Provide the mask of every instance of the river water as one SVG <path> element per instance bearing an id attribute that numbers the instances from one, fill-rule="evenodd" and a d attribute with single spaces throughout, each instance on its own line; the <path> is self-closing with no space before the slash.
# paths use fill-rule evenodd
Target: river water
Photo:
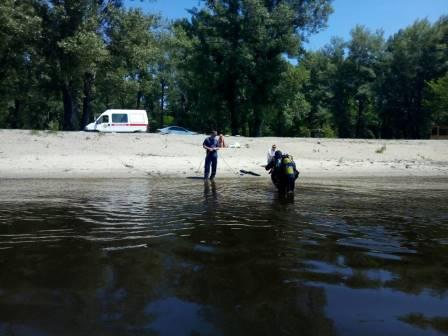
<path id="1" fill-rule="evenodd" d="M 0 180 L 0 335 L 320 335 L 440 335 L 448 332 L 448 197 L 447 180 L 387 180 L 381 179 L 309 182 L 298 187 L 294 200 L 279 198 L 267 178 L 236 178 L 207 183 L 195 179 L 159 180 Z"/>

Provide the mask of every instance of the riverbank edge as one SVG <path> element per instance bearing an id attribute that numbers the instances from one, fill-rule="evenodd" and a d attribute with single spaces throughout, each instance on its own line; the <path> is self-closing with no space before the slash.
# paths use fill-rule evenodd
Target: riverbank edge
<path id="1" fill-rule="evenodd" d="M 187 136 L 164 135 L 147 133 L 139 134 L 104 134 L 80 132 L 55 132 L 16 130 L 0 130 L 0 179 L 59 179 L 64 178 L 87 179 L 110 178 L 118 179 L 131 178 L 197 178 L 203 175 L 204 150 L 201 146 L 205 135 Z M 318 179 L 322 178 L 405 177 L 412 178 L 423 177 L 448 177 L 448 140 L 378 140 L 356 139 L 280 138 L 260 138 L 226 137 L 226 142 L 234 148 L 224 148 L 219 152 L 218 178 L 270 178 L 263 166 L 266 162 L 266 154 L 269 147 L 275 143 L 278 148 L 293 155 L 303 178 Z M 253 171 L 262 177 L 253 177 L 249 175 L 240 176 L 240 170 Z"/>

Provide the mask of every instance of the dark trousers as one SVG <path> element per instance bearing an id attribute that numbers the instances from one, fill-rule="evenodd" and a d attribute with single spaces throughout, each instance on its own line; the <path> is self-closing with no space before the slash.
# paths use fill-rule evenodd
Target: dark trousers
<path id="1" fill-rule="evenodd" d="M 214 178 L 216 174 L 217 164 L 217 155 L 211 154 L 207 154 L 205 160 L 204 173 L 204 177 L 205 179 L 209 178 L 210 170 L 210 165 L 211 167 L 211 174 L 210 178 Z"/>
<path id="2" fill-rule="evenodd" d="M 295 187 L 295 179 L 296 181 L 295 175 L 288 175 L 287 180 L 288 188 L 287 186 L 289 192 L 290 191 L 294 191 Z"/>

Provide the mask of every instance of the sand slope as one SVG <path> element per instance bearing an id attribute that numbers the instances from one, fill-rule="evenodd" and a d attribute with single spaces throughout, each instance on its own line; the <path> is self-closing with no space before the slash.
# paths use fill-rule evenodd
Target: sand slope
<path id="1" fill-rule="evenodd" d="M 105 178 L 174 176 L 185 177 L 202 175 L 204 152 L 202 148 L 203 136 L 183 136 L 148 134 L 104 134 L 80 132 L 41 132 L 17 130 L 0 130 L 0 178 Z M 448 176 L 448 141 L 424 140 L 368 140 L 346 139 L 284 138 L 260 138 L 226 137 L 227 144 L 239 143 L 242 147 L 221 149 L 217 175 L 223 177 L 237 176 L 240 169 L 250 170 L 265 175 L 264 168 L 259 167 L 266 163 L 266 153 L 272 143 L 276 143 L 278 148 L 293 155 L 303 177 L 394 176 Z M 376 152 L 383 147 L 382 153 Z"/>

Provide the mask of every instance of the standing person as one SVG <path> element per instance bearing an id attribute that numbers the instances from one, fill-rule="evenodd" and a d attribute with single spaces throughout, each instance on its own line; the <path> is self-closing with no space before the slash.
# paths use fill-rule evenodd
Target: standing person
<path id="1" fill-rule="evenodd" d="M 210 179 L 213 180 L 216 174 L 218 156 L 217 151 L 219 150 L 217 136 L 217 131 L 212 131 L 209 137 L 206 138 L 203 143 L 203 147 L 206 151 L 205 165 L 204 170 L 204 179 L 208 179 L 210 172 L 210 165 L 211 167 L 211 172 Z"/>
<path id="2" fill-rule="evenodd" d="M 267 157 L 267 164 L 268 164 L 274 159 L 276 150 L 277 150 L 277 148 L 275 144 L 273 144 L 271 148 L 268 150 Z"/>
<path id="3" fill-rule="evenodd" d="M 223 134 L 219 134 L 218 143 L 218 147 L 221 148 L 225 148 L 226 146 L 224 138 L 224 135 Z"/>

